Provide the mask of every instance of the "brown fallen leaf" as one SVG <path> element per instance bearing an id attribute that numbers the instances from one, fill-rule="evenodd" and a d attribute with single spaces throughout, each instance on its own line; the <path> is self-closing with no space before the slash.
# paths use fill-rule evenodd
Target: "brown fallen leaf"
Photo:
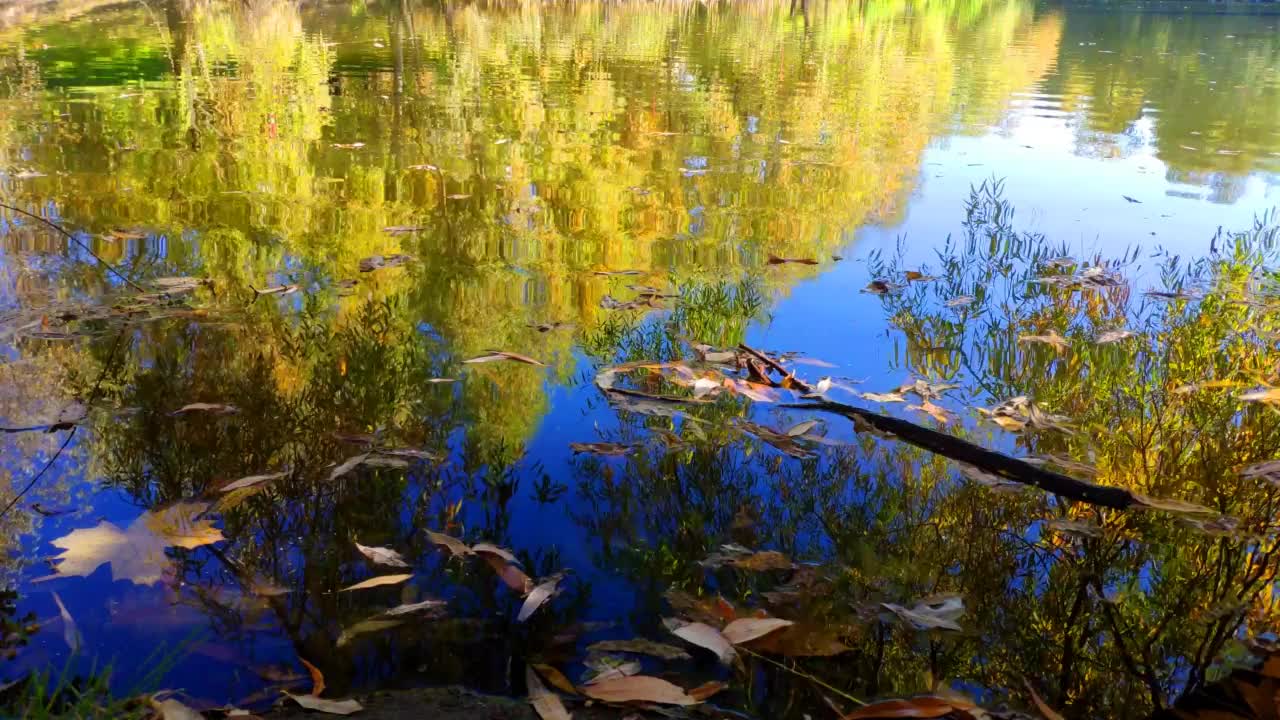
<path id="1" fill-rule="evenodd" d="M 369 459 L 371 453 L 364 453 L 349 458 L 335 467 L 330 473 L 327 480 L 331 482 L 349 473 Z"/>
<path id="2" fill-rule="evenodd" d="M 425 533 L 430 541 L 435 545 L 443 547 L 449 551 L 452 556 L 463 556 L 471 554 L 472 550 L 466 544 L 454 537 L 440 533 L 437 533 L 426 529 Z"/>
<path id="3" fill-rule="evenodd" d="M 729 623 L 721 632 L 722 636 L 730 643 L 734 645 L 746 643 L 795 624 L 791 621 L 778 618 L 742 618 Z"/>
<path id="4" fill-rule="evenodd" d="M 1055 330 L 1051 329 L 1043 335 L 1023 335 L 1018 338 L 1019 344 L 1029 344 L 1036 343 L 1049 345 L 1055 349 L 1058 353 L 1062 353 L 1070 348 L 1069 341 Z"/>
<path id="5" fill-rule="evenodd" d="M 583 661 L 592 672 L 583 678 L 582 685 L 589 685 L 613 679 L 628 677 L 641 674 L 642 668 L 639 662 L 629 661 L 611 656 L 590 656 Z"/>
<path id="6" fill-rule="evenodd" d="M 233 405 L 226 404 L 197 402 L 186 405 L 169 414 L 175 416 L 198 412 L 206 412 L 216 415 L 226 415 L 235 414 L 239 412 L 238 408 Z"/>
<path id="7" fill-rule="evenodd" d="M 817 260 L 810 258 L 791 258 L 781 257 L 773 255 L 769 255 L 766 262 L 771 265 L 787 264 L 791 263 L 795 264 L 816 265 L 821 264 Z"/>
<path id="8" fill-rule="evenodd" d="M 259 475 L 248 476 L 232 482 L 220 488 L 217 492 L 226 493 L 241 489 L 253 487 L 278 479 L 285 477 L 289 474 L 287 470 L 281 472 Z"/>
<path id="9" fill-rule="evenodd" d="M 952 414 L 944 408 L 926 399 L 924 402 L 919 405 L 906 406 L 906 410 L 924 412 L 928 414 L 940 423 L 945 425 L 951 422 L 955 418 Z"/>
<path id="10" fill-rule="evenodd" d="M 526 665 L 526 681 L 529 702 L 542 720 L 570 720 L 571 717 L 559 697 L 545 687 L 532 667 Z"/>
<path id="11" fill-rule="evenodd" d="M 927 275 L 915 270 L 909 270 L 904 272 L 904 278 L 909 282 L 929 282 L 937 279 L 936 277 Z"/>
<path id="12" fill-rule="evenodd" d="M 355 544 L 358 551 L 375 564 L 391 567 L 396 567 L 406 568 L 411 567 L 398 552 L 389 548 L 365 546 L 357 542 Z"/>
<path id="13" fill-rule="evenodd" d="M 604 442 L 571 442 L 569 446 L 574 453 L 585 453 L 599 455 L 609 457 L 619 457 L 628 455 L 635 451 L 636 447 L 632 445 Z"/>
<path id="14" fill-rule="evenodd" d="M 619 276 L 636 276 L 644 274 L 639 270 L 599 270 L 593 271 L 593 275 L 606 277 Z"/>
<path id="15" fill-rule="evenodd" d="M 507 562 L 502 558 L 494 555 L 482 554 L 481 557 L 486 561 L 499 577 L 509 588 L 523 596 L 531 593 L 535 588 L 533 580 L 517 566 Z"/>
<path id="16" fill-rule="evenodd" d="M 1100 344 L 1109 344 L 1119 342 L 1137 335 L 1137 333 L 1133 331 L 1125 329 L 1114 329 L 1099 333 L 1095 338 L 1095 343 Z"/>
<path id="17" fill-rule="evenodd" d="M 884 295 L 894 290 L 894 286 L 888 281 L 880 279 L 870 281 L 862 292 L 877 295 Z"/>
<path id="18" fill-rule="evenodd" d="M 417 259 L 414 256 L 402 253 L 384 255 L 376 255 L 360 259 L 357 267 L 359 272 L 367 273 L 386 268 L 392 268 L 402 266 Z"/>
<path id="19" fill-rule="evenodd" d="M 670 705 L 687 706 L 697 705 L 698 701 L 688 695 L 682 688 L 659 678 L 648 676 L 637 675 L 611 679 L 579 688 L 583 694 L 593 699 L 605 702 L 625 703 L 630 702 L 645 702 Z"/>
<path id="20" fill-rule="evenodd" d="M 330 700 L 308 695 L 294 695 L 284 691 L 284 694 L 304 708 L 328 714 L 343 715 L 350 715 L 363 710 L 362 706 L 355 699 L 339 700 Z"/>
<path id="21" fill-rule="evenodd" d="M 392 235 L 410 234 L 427 230 L 430 229 L 425 226 L 389 226 L 383 228 L 383 232 Z"/>
<path id="22" fill-rule="evenodd" d="M 559 583 L 561 578 L 556 577 L 535 586 L 527 595 L 517 617 L 517 622 L 525 622 L 532 616 L 534 612 L 557 593 Z"/>
<path id="23" fill-rule="evenodd" d="M 790 569 L 794 567 L 794 563 L 783 553 L 775 551 L 761 551 L 744 556 L 736 557 L 728 561 L 729 565 L 735 568 L 755 572 L 761 572 Z"/>
<path id="24" fill-rule="evenodd" d="M 508 549 L 489 543 L 476 543 L 471 548 L 471 552 L 483 555 L 493 555 L 501 558 L 508 563 L 517 565 L 521 564 L 517 557 Z"/>
<path id="25" fill-rule="evenodd" d="M 545 367 L 544 363 L 530 357 L 516 353 L 498 350 L 490 350 L 485 353 L 487 354 L 461 361 L 465 364 L 475 364 L 506 360 L 518 362 L 531 365 Z"/>
<path id="26" fill-rule="evenodd" d="M 722 663 L 729 664 L 737 657 L 736 651 L 720 632 L 713 627 L 697 622 L 682 624 L 678 621 L 667 621 L 669 630 L 678 637 L 714 653 Z"/>
<path id="27" fill-rule="evenodd" d="M 862 398 L 872 402 L 889 403 L 905 402 L 906 398 L 898 392 L 882 393 L 862 392 L 864 393 L 859 393 Z"/>
<path id="28" fill-rule="evenodd" d="M 577 690 L 571 681 L 561 672 L 552 666 L 545 664 L 534 664 L 529 667 L 537 670 L 538 674 L 557 689 L 570 695 L 578 695 Z"/>
<path id="29" fill-rule="evenodd" d="M 709 681 L 701 685 L 686 692 L 690 697 L 699 702 L 703 702 L 722 691 L 728 688 L 727 683 L 716 681 Z"/>
<path id="30" fill-rule="evenodd" d="M 1270 404 L 1280 404 L 1280 387 L 1268 387 L 1240 394 L 1238 399 L 1250 402 L 1262 402 Z"/>
<path id="31" fill-rule="evenodd" d="M 304 665 L 310 675 L 313 685 L 310 695 L 319 697 L 322 693 L 326 686 L 323 674 L 320 669 L 305 659 L 306 658 L 299 657 L 300 662 Z"/>
<path id="32" fill-rule="evenodd" d="M 350 586 L 341 589 L 340 592 L 345 592 L 382 586 L 399 584 L 404 582 L 411 578 L 413 574 L 394 574 L 390 575 L 376 576 Z"/>
<path id="33" fill-rule="evenodd" d="M 150 698 L 149 703 L 158 716 L 159 720 L 205 720 L 203 715 L 176 699 L 172 698 L 161 700 Z"/>
<path id="34" fill-rule="evenodd" d="M 948 715 L 954 711 L 965 711 L 976 707 L 971 704 L 958 700 L 933 696 L 920 696 L 913 698 L 882 701 L 862 707 L 844 716 L 841 720 L 874 720 L 900 718 L 940 718 Z"/>
<path id="35" fill-rule="evenodd" d="M 627 640 L 610 640 L 597 642 L 587 647 L 588 652 L 620 652 L 652 656 L 671 661 L 692 659 L 690 655 L 682 649 L 669 645 L 641 638 Z"/>

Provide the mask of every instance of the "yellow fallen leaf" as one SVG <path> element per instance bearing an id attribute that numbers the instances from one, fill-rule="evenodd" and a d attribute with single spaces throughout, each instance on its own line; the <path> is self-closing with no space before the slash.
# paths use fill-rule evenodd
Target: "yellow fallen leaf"
<path id="1" fill-rule="evenodd" d="M 412 577 L 412 574 L 395 574 L 391 575 L 376 576 L 342 589 L 341 592 L 344 592 L 381 586 L 399 584 L 404 582 Z"/>

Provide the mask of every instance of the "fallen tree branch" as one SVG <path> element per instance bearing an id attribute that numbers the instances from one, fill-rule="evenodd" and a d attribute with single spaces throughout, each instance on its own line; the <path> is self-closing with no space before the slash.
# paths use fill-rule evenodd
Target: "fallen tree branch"
<path id="1" fill-rule="evenodd" d="M 786 404 L 781 407 L 815 410 L 837 414 L 954 461 L 967 464 L 987 473 L 1008 480 L 1036 487 L 1063 497 L 1100 506 L 1123 510 L 1142 503 L 1127 489 L 1100 485 L 1080 480 L 1033 465 L 1027 462 L 983 447 L 963 439 L 899 418 L 828 400 L 815 392 L 812 386 L 796 377 L 781 364 L 763 352 L 742 344 L 738 349 L 790 379 L 791 385 L 814 397 L 808 402 Z"/>
<path id="2" fill-rule="evenodd" d="M 815 410 L 837 414 L 866 424 L 875 429 L 954 461 L 964 463 L 1001 478 L 1035 487 L 1067 498 L 1105 507 L 1124 510 L 1140 503 L 1130 491 L 1123 488 L 1099 485 L 1080 480 L 1033 465 L 1027 462 L 980 446 L 965 440 L 905 420 L 837 402 L 816 399 L 810 402 L 786 404 L 781 407 Z"/>

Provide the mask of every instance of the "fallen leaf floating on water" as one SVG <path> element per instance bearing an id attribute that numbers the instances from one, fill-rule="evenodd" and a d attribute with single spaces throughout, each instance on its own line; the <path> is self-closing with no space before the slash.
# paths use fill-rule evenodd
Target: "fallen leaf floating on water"
<path id="1" fill-rule="evenodd" d="M 1238 399 L 1250 402 L 1262 402 L 1272 404 L 1280 404 L 1280 387 L 1268 387 L 1240 394 Z"/>
<path id="2" fill-rule="evenodd" d="M 1280 459 L 1253 464 L 1240 470 L 1240 477 L 1248 479 L 1264 479 L 1274 484 L 1280 483 Z"/>
<path id="3" fill-rule="evenodd" d="M 642 271 L 636 270 L 598 270 L 593 272 L 594 275 L 607 277 L 618 276 L 634 276 L 643 275 Z"/>
<path id="4" fill-rule="evenodd" d="M 514 564 L 508 562 L 500 556 L 482 553 L 481 557 L 485 560 L 499 577 L 510 589 L 522 595 L 529 595 L 535 588 L 533 580 L 518 567 Z"/>
<path id="5" fill-rule="evenodd" d="M 743 644 L 765 636 L 794 624 L 792 621 L 776 618 L 742 618 L 729 623 L 721 632 L 724 638 L 733 645 Z"/>
<path id="6" fill-rule="evenodd" d="M 446 199 L 451 200 L 461 200 L 470 198 L 472 196 L 470 194 L 462 193 L 458 193 L 454 194 L 446 195 Z"/>
<path id="7" fill-rule="evenodd" d="M 820 420 L 808 420 L 794 425 L 786 430 L 785 434 L 790 437 L 795 437 L 802 436 L 815 428 L 820 424 Z"/>
<path id="8" fill-rule="evenodd" d="M 247 488 L 255 487 L 271 481 L 285 477 L 289 474 L 287 470 L 275 473 L 248 476 L 232 482 L 220 488 L 218 492 L 226 493 Z"/>
<path id="9" fill-rule="evenodd" d="M 233 405 L 226 404 L 197 402 L 188 404 L 169 414 L 175 416 L 193 413 L 205 412 L 216 415 L 229 415 L 238 413 L 239 409 Z"/>
<path id="10" fill-rule="evenodd" d="M 862 398 L 872 402 L 887 403 L 892 403 L 905 402 L 906 398 L 902 395 L 896 392 L 884 393 L 872 393 L 864 392 L 859 394 Z"/>
<path id="11" fill-rule="evenodd" d="M 737 655 L 732 646 L 717 629 L 705 624 L 697 622 L 681 624 L 682 621 L 669 619 L 663 622 L 673 634 L 690 643 L 711 651 L 723 664 L 731 664 Z"/>
<path id="12" fill-rule="evenodd" d="M 1094 523 L 1082 520 L 1055 519 L 1047 522 L 1045 527 L 1060 534 L 1083 538 L 1097 538 L 1102 537 L 1103 529 Z"/>
<path id="13" fill-rule="evenodd" d="M 612 457 L 616 457 L 628 455 L 636 450 L 635 446 L 616 443 L 600 442 L 594 442 L 584 443 L 574 442 L 569 445 L 571 450 L 575 453 L 584 453 Z"/>
<path id="14" fill-rule="evenodd" d="M 471 554 L 471 548 L 461 541 L 451 536 L 426 530 L 425 533 L 430 541 L 434 544 L 445 548 L 454 556 L 463 556 Z"/>
<path id="15" fill-rule="evenodd" d="M 524 601 L 517 617 L 517 622 L 525 622 L 544 604 L 557 593 L 559 583 L 561 578 L 557 577 L 539 584 L 530 591 Z"/>
<path id="16" fill-rule="evenodd" d="M 204 716 L 198 712 L 174 698 L 168 698 L 164 700 L 157 700 L 153 697 L 149 699 L 149 704 L 158 716 L 159 720 L 204 720 Z"/>
<path id="17" fill-rule="evenodd" d="M 1059 353 L 1064 352 L 1070 348 L 1069 341 L 1053 329 L 1042 335 L 1021 335 L 1018 340 L 1019 344 L 1030 344 L 1034 343 L 1045 344 L 1052 347 Z"/>
<path id="18" fill-rule="evenodd" d="M 710 568 L 715 568 L 727 565 L 738 569 L 756 572 L 764 572 L 776 570 L 790 570 L 795 566 L 786 555 L 777 551 L 764 551 L 754 552 L 746 548 L 736 545 L 722 545 L 719 552 L 712 554 L 698 564 Z"/>
<path id="19" fill-rule="evenodd" d="M 376 576 L 350 586 L 341 589 L 340 592 L 345 592 L 383 586 L 400 584 L 413 577 L 411 574 L 395 574 L 391 575 Z"/>
<path id="20" fill-rule="evenodd" d="M 584 686 L 580 689 L 584 695 L 599 701 L 621 703 L 636 702 L 683 706 L 697 705 L 698 701 L 691 697 L 680 687 L 659 678 L 648 676 L 636 675 L 628 677 L 612 679 Z"/>
<path id="21" fill-rule="evenodd" d="M 392 268 L 401 266 L 415 260 L 414 256 L 407 254 L 393 254 L 385 256 L 381 255 L 376 255 L 361 259 L 358 263 L 358 270 L 363 273 L 367 273 L 386 268 Z"/>
<path id="22" fill-rule="evenodd" d="M 967 711 L 975 709 L 976 705 L 956 699 L 931 696 L 920 696 L 914 698 L 882 701 L 862 707 L 844 716 L 840 720 L 885 720 L 897 718 L 941 718 L 955 712 L 966 718 L 972 717 Z"/>
<path id="23" fill-rule="evenodd" d="M 389 548 L 365 546 L 356 541 L 355 546 L 361 553 L 372 562 L 376 564 L 391 567 L 409 568 L 410 566 L 398 552 Z"/>
<path id="24" fill-rule="evenodd" d="M 887 281 L 878 279 L 870 282 L 863 290 L 862 292 L 879 295 L 884 295 L 895 289 L 893 285 Z"/>
<path id="25" fill-rule="evenodd" d="M 82 644 L 82 638 L 77 626 L 73 618 L 63 603 L 59 595 L 55 591 L 52 595 L 59 612 L 61 618 L 63 629 L 63 637 L 73 655 L 80 651 Z"/>
<path id="26" fill-rule="evenodd" d="M 383 232 L 392 235 L 397 235 L 410 234 L 427 230 L 427 226 L 389 226 L 383 228 Z"/>
<path id="27" fill-rule="evenodd" d="M 333 143 L 332 147 L 336 149 L 358 149 L 364 147 L 366 143 L 360 142 L 355 142 L 351 143 Z"/>
<path id="28" fill-rule="evenodd" d="M 320 698 L 309 695 L 295 695 L 285 692 L 284 694 L 304 708 L 328 714 L 341 715 L 351 715 L 364 709 L 355 699 L 339 700 L 332 700 Z"/>
<path id="29" fill-rule="evenodd" d="M 692 659 L 690 655 L 682 649 L 669 645 L 641 638 L 627 640 L 611 640 L 594 643 L 587 647 L 588 652 L 620 652 L 652 656 L 671 661 Z"/>
<path id="30" fill-rule="evenodd" d="M 766 262 L 771 265 L 790 264 L 795 264 L 816 265 L 821 264 L 817 260 L 809 258 L 791 258 L 781 257 L 774 255 L 769 255 Z"/>
<path id="31" fill-rule="evenodd" d="M 724 387 L 718 382 L 710 378 L 703 377 L 697 379 L 692 386 L 692 390 L 694 398 L 701 398 L 709 394 L 715 393 Z"/>
<path id="32" fill-rule="evenodd" d="M 336 480 L 346 475 L 366 461 L 370 457 L 370 453 L 364 453 L 347 459 L 342 463 L 336 466 L 329 474 L 328 479 L 331 482 Z"/>
<path id="33" fill-rule="evenodd" d="M 1142 201 L 1126 195 L 1122 195 L 1123 199 L 1130 203 L 1136 204 L 1140 204 Z"/>
<path id="34" fill-rule="evenodd" d="M 387 610 L 376 619 L 386 620 L 424 613 L 436 614 L 448 606 L 446 601 L 434 599 L 430 599 L 412 603 L 403 604 Z"/>
<path id="35" fill-rule="evenodd" d="M 891 603 L 882 603 L 881 607 L 892 612 L 907 623 L 920 630 L 932 630 L 937 629 L 958 631 L 962 629 L 956 621 L 965 611 L 962 597 L 956 595 L 943 595 L 923 599 L 910 608 Z"/>
<path id="36" fill-rule="evenodd" d="M 529 666 L 536 670 L 539 675 L 558 690 L 570 695 L 578 695 L 577 689 L 569 679 L 555 667 L 545 664 L 534 664 Z"/>
<path id="37" fill-rule="evenodd" d="M 403 624 L 404 620 L 378 617 L 359 622 L 352 626 L 343 630 L 336 642 L 337 647 L 345 647 L 357 637 L 361 635 L 382 631 L 398 627 Z"/>
<path id="38" fill-rule="evenodd" d="M 160 581 L 164 572 L 172 564 L 165 551 L 169 546 L 191 549 L 225 540 L 221 531 L 201 516 L 209 507 L 206 503 L 180 502 L 163 509 L 149 512 L 140 516 L 123 531 L 110 522 L 104 521 L 94 528 L 79 529 L 53 541 L 53 545 L 65 551 L 53 559 L 61 561 L 55 569 L 56 574 L 40 579 L 47 580 L 55 577 L 72 576 L 87 577 L 103 564 L 110 563 L 112 580 L 128 580 L 140 585 L 149 585 Z"/>
<path id="39" fill-rule="evenodd" d="M 151 284 L 159 288 L 165 293 L 174 294 L 190 292 L 209 282 L 207 279 L 188 277 L 163 277 L 150 280 Z"/>
<path id="40" fill-rule="evenodd" d="M 934 276 L 930 276 L 914 270 L 909 270 L 904 272 L 904 278 L 909 282 L 928 282 L 938 279 Z"/>
<path id="41" fill-rule="evenodd" d="M 1119 342 L 1137 335 L 1137 333 L 1133 331 L 1125 329 L 1113 329 L 1098 334 L 1094 341 L 1098 344 L 1109 344 Z"/>
<path id="42" fill-rule="evenodd" d="M 928 414 L 940 423 L 945 425 L 951 422 L 955 418 L 946 409 L 927 400 L 921 404 L 908 406 L 905 410 L 912 411 L 920 411 Z"/>
<path id="43" fill-rule="evenodd" d="M 584 686 L 615 679 L 624 678 L 640 674 L 643 669 L 639 662 L 629 661 L 622 658 L 606 655 L 594 655 L 586 658 L 583 663 L 592 671 L 585 675 L 582 682 Z"/>
<path id="44" fill-rule="evenodd" d="M 289 295 L 295 293 L 300 289 L 298 285 L 294 284 L 288 284 L 261 288 L 261 289 L 250 286 L 250 288 L 257 296 L 278 294 L 283 295 Z"/>
<path id="45" fill-rule="evenodd" d="M 571 716 L 558 696 L 553 693 L 545 687 L 532 667 L 526 665 L 526 682 L 529 702 L 542 720 L 570 720 Z"/>
<path id="46" fill-rule="evenodd" d="M 703 702 L 726 689 L 728 687 L 727 683 L 716 681 L 709 681 L 701 685 L 687 691 L 688 696 L 699 702 Z"/>
<path id="47" fill-rule="evenodd" d="M 1158 510 L 1178 514 L 1197 516 L 1220 516 L 1219 512 L 1210 508 L 1188 502 L 1170 498 L 1160 498 L 1149 496 L 1134 492 L 1129 492 L 1134 500 L 1134 509 L 1141 509 Z"/>
<path id="48" fill-rule="evenodd" d="M 323 674 L 317 667 L 304 658 L 300 657 L 298 658 L 307 670 L 312 680 L 313 685 L 310 695 L 315 696 L 321 695 L 326 686 Z"/>
<path id="49" fill-rule="evenodd" d="M 945 302 L 944 305 L 950 308 L 955 308 L 966 307 L 974 302 L 976 298 L 972 296 L 965 296 L 957 296 Z"/>
<path id="50" fill-rule="evenodd" d="M 545 367 L 544 363 L 527 356 L 512 352 L 497 350 L 490 350 L 485 352 L 487 354 L 461 361 L 465 364 L 476 364 L 507 360 L 518 362 L 531 365 Z"/>

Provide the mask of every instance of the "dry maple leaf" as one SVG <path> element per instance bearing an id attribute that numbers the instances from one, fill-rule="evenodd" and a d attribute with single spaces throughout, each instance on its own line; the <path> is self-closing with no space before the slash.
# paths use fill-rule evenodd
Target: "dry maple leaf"
<path id="1" fill-rule="evenodd" d="M 40 579 L 68 576 L 87 577 L 103 564 L 110 563 L 113 580 L 127 580 L 142 585 L 150 585 L 160 581 L 170 562 L 165 550 L 170 547 L 191 549 L 225 540 L 221 530 L 213 526 L 212 521 L 200 517 L 208 507 L 208 503 L 180 502 L 161 510 L 144 513 L 124 530 L 106 520 L 94 528 L 79 529 L 53 541 L 53 545 L 65 551 L 54 559 L 62 561 L 56 568 L 56 575 Z"/>

